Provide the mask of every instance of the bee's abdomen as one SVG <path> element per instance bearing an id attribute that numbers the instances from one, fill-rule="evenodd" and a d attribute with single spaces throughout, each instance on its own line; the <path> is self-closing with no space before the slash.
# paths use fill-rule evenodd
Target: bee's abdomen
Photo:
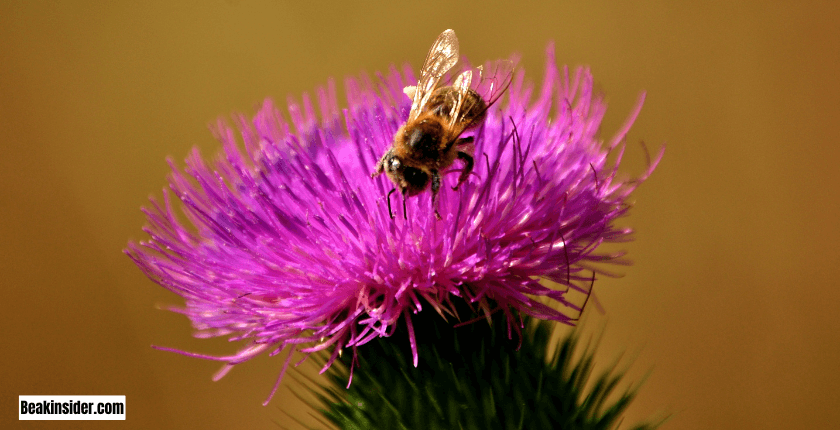
<path id="1" fill-rule="evenodd" d="M 475 91 L 471 89 L 461 95 L 456 88 L 450 86 L 448 87 L 441 87 L 434 91 L 427 105 L 430 110 L 436 115 L 447 120 L 452 120 L 453 110 L 457 104 L 459 97 L 464 97 L 459 112 L 454 112 L 458 123 L 466 124 L 462 126 L 469 128 L 467 125 L 477 125 L 483 120 L 486 112 L 486 104 L 479 94 Z"/>

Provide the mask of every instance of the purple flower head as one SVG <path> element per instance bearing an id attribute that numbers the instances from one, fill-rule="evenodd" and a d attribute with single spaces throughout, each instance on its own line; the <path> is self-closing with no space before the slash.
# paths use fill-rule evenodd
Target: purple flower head
<path id="1" fill-rule="evenodd" d="M 517 330 L 516 312 L 571 324 L 574 320 L 558 308 L 580 310 L 566 298 L 572 289 L 589 295 L 594 262 L 622 263 L 620 254 L 597 254 L 600 243 L 629 241 L 630 229 L 614 227 L 612 221 L 628 212 L 627 197 L 658 163 L 661 152 L 640 179 L 626 180 L 617 175 L 618 161 L 607 163 L 607 155 L 615 150 L 620 161 L 624 138 L 641 107 L 641 100 L 614 138 L 604 143 L 596 137 L 606 106 L 594 92 L 589 70 L 558 70 L 550 46 L 544 83 L 532 103 L 533 88 L 518 70 L 505 97 L 491 107 L 483 124 L 472 132 L 476 145 L 474 174 L 456 191 L 457 173 L 445 171 L 438 201 L 441 220 L 436 220 L 428 193 L 406 199 L 407 220 L 402 214 L 402 196 L 392 195 L 396 216 L 392 220 L 385 197 L 393 186 L 386 176 L 371 178 L 377 162 L 408 115 L 411 102 L 402 89 L 417 82 L 410 69 L 377 75 L 376 85 L 367 78 L 346 80 L 348 108 L 338 111 L 334 83 L 317 92 L 319 116 L 307 95 L 302 104 L 288 103 L 288 122 L 269 100 L 252 119 L 236 117 L 236 130 L 220 122 L 215 130 L 224 152 L 210 165 L 194 149 L 182 171 L 171 162 L 170 190 L 182 204 L 176 206 L 165 189 L 164 200 L 147 208 L 149 241 L 129 244 L 126 252 L 152 280 L 184 298 L 186 307 L 177 309 L 191 319 L 199 337 L 227 336 L 231 340 L 248 340 L 237 353 L 221 357 L 187 354 L 227 362 L 217 376 L 262 352 L 289 351 L 278 384 L 295 349 L 307 354 L 333 347 L 325 371 L 344 348 L 355 348 L 378 337 L 388 337 L 402 319 L 412 334 L 411 317 L 428 304 L 439 313 L 451 312 L 453 295 L 465 299 L 484 313 L 501 310 Z M 544 305 L 539 298 L 549 298 L 561 306 Z M 414 365 L 419 360 L 411 334 Z"/>

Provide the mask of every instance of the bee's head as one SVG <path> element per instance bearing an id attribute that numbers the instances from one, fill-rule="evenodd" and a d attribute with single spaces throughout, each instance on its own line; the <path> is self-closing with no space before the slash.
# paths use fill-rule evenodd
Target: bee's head
<path id="1" fill-rule="evenodd" d="M 385 171 L 390 180 L 397 186 L 404 195 L 411 196 L 416 195 L 424 191 L 428 186 L 430 179 L 429 175 L 421 169 L 407 165 L 404 162 L 398 155 L 391 153 L 384 161 L 384 165 Z"/>

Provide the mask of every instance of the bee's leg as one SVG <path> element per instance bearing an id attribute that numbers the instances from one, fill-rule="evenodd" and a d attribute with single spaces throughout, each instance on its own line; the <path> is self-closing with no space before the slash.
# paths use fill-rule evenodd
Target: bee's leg
<path id="1" fill-rule="evenodd" d="M 464 167 L 460 175 L 458 180 L 458 184 L 452 190 L 457 190 L 460 185 L 466 180 L 472 171 L 474 166 L 474 161 L 473 156 L 467 153 L 459 151 L 457 154 L 457 158 L 461 160 L 464 164 Z"/>
<path id="2" fill-rule="evenodd" d="M 408 196 L 403 191 L 402 195 L 404 218 L 406 221 L 407 219 L 407 211 L 406 204 L 407 198 Z"/>
<path id="3" fill-rule="evenodd" d="M 460 138 L 456 140 L 455 145 L 457 147 L 463 152 L 466 152 L 473 155 L 475 149 L 474 140 L 474 136 L 467 136 L 469 137 Z"/>
<path id="4" fill-rule="evenodd" d="M 464 167 L 459 177 L 457 185 L 452 190 L 457 190 L 464 181 L 468 178 L 472 171 L 474 166 L 474 161 L 473 156 L 475 149 L 474 142 L 473 144 L 474 138 L 471 136 L 459 139 L 455 143 L 457 150 L 457 158 L 461 160 L 464 164 Z"/>
<path id="5" fill-rule="evenodd" d="M 394 215 L 392 211 L 390 198 L 391 194 L 395 192 L 396 190 L 396 188 L 392 188 L 394 189 L 390 190 L 386 197 L 389 213 L 390 218 L 393 219 L 394 219 Z"/>
<path id="6" fill-rule="evenodd" d="M 383 173 L 386 159 L 390 157 L 393 151 L 389 150 L 381 157 L 377 163 L 375 172 L 371 174 L 371 177 L 375 177 Z"/>
<path id="7" fill-rule="evenodd" d="M 459 151 L 457 154 L 458 159 L 462 160 L 464 164 L 464 167 L 459 177 L 457 185 L 452 189 L 457 190 L 460 185 L 468 178 L 473 169 L 474 165 L 474 161 L 473 157 L 469 154 L 464 152 Z"/>
<path id="8" fill-rule="evenodd" d="M 441 185 L 441 179 L 438 170 L 431 170 L 431 180 L 432 206 L 436 219 L 440 220 L 441 217 L 437 209 L 437 198 Z"/>

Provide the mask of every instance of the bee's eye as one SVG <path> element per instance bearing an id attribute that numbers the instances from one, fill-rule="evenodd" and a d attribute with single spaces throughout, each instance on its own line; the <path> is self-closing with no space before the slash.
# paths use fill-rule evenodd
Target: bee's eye
<path id="1" fill-rule="evenodd" d="M 401 165 L 400 161 L 396 157 L 392 157 L 389 161 L 389 170 L 394 171 L 400 169 Z"/>

